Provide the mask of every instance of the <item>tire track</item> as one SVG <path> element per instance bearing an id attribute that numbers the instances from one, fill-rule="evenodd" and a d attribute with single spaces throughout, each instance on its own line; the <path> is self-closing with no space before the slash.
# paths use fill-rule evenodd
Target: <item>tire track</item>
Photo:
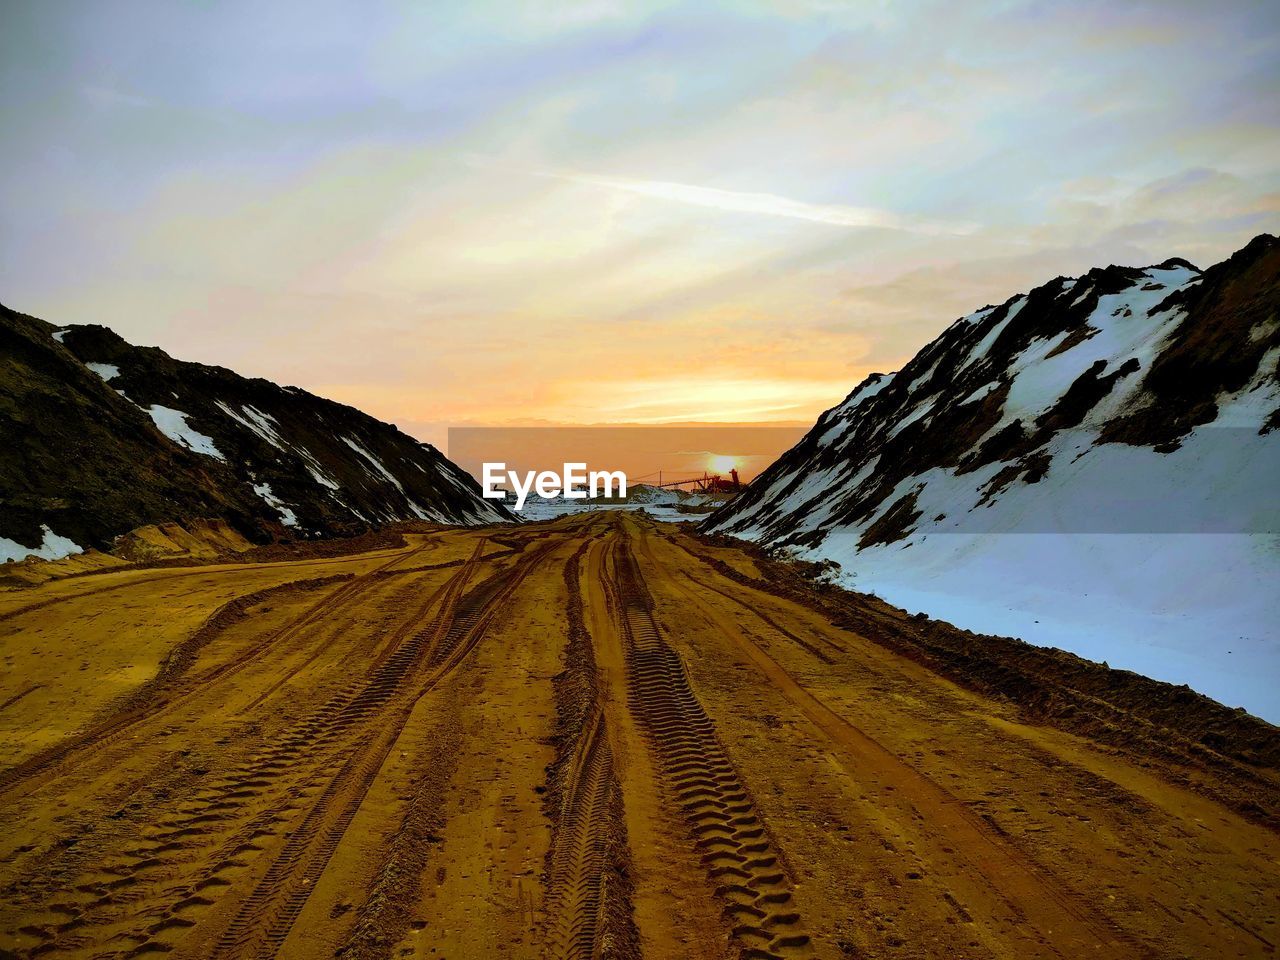
<path id="1" fill-rule="evenodd" d="M 79 884 L 58 907 L 70 918 L 40 936 L 45 942 L 32 955 L 61 947 L 87 927 L 120 923 L 121 912 L 175 868 L 201 859 L 212 864 L 194 883 L 168 892 L 169 907 L 145 918 L 145 928 L 116 936 L 135 947 L 131 954 L 172 948 L 165 937 L 187 925 L 186 912 L 212 903 L 207 894 L 226 884 L 221 875 L 229 869 L 246 865 L 245 856 L 261 850 L 265 838 L 278 835 L 295 815 L 306 796 L 320 788 L 342 758 L 334 753 L 358 743 L 362 721 L 373 720 L 373 710 L 401 680 L 426 643 L 421 621 L 439 599 L 450 609 L 476 567 L 484 543 L 450 581 L 414 604 L 371 662 L 363 678 L 351 682 L 312 713 L 295 722 L 273 742 L 191 796 L 169 817 L 155 822 L 133 848 L 95 862 L 95 871 L 108 879 Z M 237 829 L 245 814 L 254 806 L 265 807 Z"/>
<path id="2" fill-rule="evenodd" d="M 590 545 L 584 542 L 565 566 L 564 577 L 567 593 L 568 642 L 564 653 L 565 671 L 555 680 L 558 723 L 556 761 L 550 766 L 548 812 L 552 825 L 552 840 L 548 855 L 545 935 L 550 956 L 565 960 L 591 960 L 596 957 L 638 957 L 638 934 L 634 921 L 627 867 L 630 860 L 621 796 L 600 693 L 600 681 L 591 638 L 585 627 L 580 580 L 580 560 Z"/>
<path id="3" fill-rule="evenodd" d="M 686 577 L 699 587 L 718 594 L 751 614 L 766 624 L 774 631 L 790 640 L 824 663 L 830 665 L 836 662 L 830 655 L 783 626 L 772 617 L 734 594 L 690 574 L 686 572 Z M 846 651 L 837 647 L 842 654 Z"/>
<path id="4" fill-rule="evenodd" d="M 965 875 L 984 878 L 993 895 L 1014 914 L 1039 930 L 1044 946 L 1055 955 L 1072 958 L 1104 949 L 1136 959 L 1153 956 L 1150 949 L 1109 920 L 1094 913 L 1009 838 L 990 817 L 977 813 L 942 785 L 929 778 L 838 713 L 798 681 L 757 641 L 722 622 L 720 629 L 740 648 L 771 687 L 782 693 L 825 739 L 838 763 L 852 774 L 854 770 L 876 771 L 897 795 L 911 798 L 911 810 L 918 816 L 923 815 L 932 832 L 942 837 L 948 853 L 968 864 Z M 691 604 L 716 622 L 710 609 L 689 587 L 679 587 Z M 710 587 L 695 577 L 687 578 L 698 587 Z"/>
<path id="5" fill-rule="evenodd" d="M 413 557 L 426 548 L 425 544 L 412 551 L 398 555 L 321 598 L 299 617 L 276 631 L 236 658 L 193 677 L 185 677 L 169 692 L 147 683 L 127 699 L 123 707 L 88 729 L 46 749 L 0 773 L 0 799 L 5 799 L 18 785 L 32 789 L 31 782 L 35 778 L 54 774 L 57 766 L 90 747 L 100 747 L 120 739 L 139 723 L 155 720 L 174 711 L 195 696 L 205 694 L 209 685 L 235 675 L 267 654 L 293 639 L 304 630 L 350 606 L 380 580 L 378 575 L 400 561 Z M 219 615 L 241 598 L 234 598 L 212 615 L 205 625 L 219 622 Z"/>
<path id="6" fill-rule="evenodd" d="M 809 955 L 809 939 L 792 904 L 791 881 L 780 864 L 780 856 L 734 768 L 717 739 L 714 726 L 689 685 L 680 656 L 664 641 L 627 536 L 616 541 L 613 557 L 617 612 L 627 646 L 629 700 L 648 736 L 676 804 L 688 826 L 694 846 L 724 908 L 734 942 L 743 958 L 773 960 Z"/>
<path id="7" fill-rule="evenodd" d="M 604 880 L 607 857 L 608 837 L 604 828 L 613 773 L 613 762 L 599 711 L 593 711 L 589 725 L 584 732 L 565 794 L 564 809 L 557 826 L 547 902 L 554 919 L 551 939 L 552 955 L 563 960 L 589 960 L 596 955 L 596 943 L 603 924 Z"/>
<path id="8" fill-rule="evenodd" d="M 95 587 L 67 595 L 51 597 L 22 606 L 0 611 L 0 623 L 59 604 L 94 597 L 160 581 L 187 576 L 208 575 L 285 567 L 299 568 L 349 562 L 363 555 L 370 557 L 387 554 L 387 547 L 351 554 L 295 560 L 254 561 L 202 563 L 170 566 L 157 573 L 138 577 L 124 582 Z M 88 571 L 48 582 L 55 583 L 107 574 L 146 570 L 145 566 L 120 568 L 106 567 L 99 570 Z M 422 547 L 436 546 L 437 542 L 433 539 L 425 542 Z M 405 550 L 406 544 L 392 549 L 398 552 Z M 34 589 L 47 584 L 39 584 L 27 589 Z"/>
<path id="9" fill-rule="evenodd" d="M 403 653 L 387 660 L 388 667 L 359 699 L 352 712 L 361 721 L 360 736 L 353 736 L 345 761 L 311 806 L 215 944 L 211 957 L 272 956 L 278 953 L 360 807 L 418 701 L 460 663 L 504 610 L 518 586 L 556 544 L 546 544 L 510 569 L 498 573 L 462 594 L 468 576 L 460 573 L 441 603 L 433 628 L 417 635 L 423 642 L 406 645 Z M 482 543 L 464 571 L 472 569 L 482 553 Z"/>

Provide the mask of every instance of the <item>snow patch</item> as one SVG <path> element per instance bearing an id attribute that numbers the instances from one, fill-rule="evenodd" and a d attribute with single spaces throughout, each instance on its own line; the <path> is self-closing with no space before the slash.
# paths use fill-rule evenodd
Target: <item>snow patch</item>
<path id="1" fill-rule="evenodd" d="M 345 437 L 341 439 L 345 444 L 360 455 L 373 467 L 376 472 L 393 485 L 403 494 L 404 490 L 400 482 L 385 466 L 377 457 L 354 441 Z"/>
<path id="2" fill-rule="evenodd" d="M 119 367 L 111 364 L 94 362 L 86 362 L 85 366 L 104 380 L 108 381 L 120 375 Z"/>
<path id="3" fill-rule="evenodd" d="M 225 462 L 225 458 L 215 445 L 212 438 L 198 432 L 187 423 L 188 414 L 160 405 L 152 405 L 147 411 L 158 429 L 171 440 L 195 452 L 216 458 Z"/>
<path id="4" fill-rule="evenodd" d="M 0 537 L 0 562 L 19 561 L 32 557 L 49 560 L 54 560 L 83 552 L 83 548 L 68 538 L 55 534 L 48 525 L 41 525 L 42 539 L 41 544 L 31 547 L 22 545 L 13 540 Z"/>
<path id="5" fill-rule="evenodd" d="M 282 525 L 289 527 L 298 527 L 298 522 L 295 514 L 285 503 L 275 496 L 269 483 L 255 483 L 251 486 L 256 495 L 280 514 Z"/>
<path id="6" fill-rule="evenodd" d="M 287 445 L 276 429 L 279 425 L 277 421 L 269 415 L 263 413 L 250 405 L 243 406 L 241 414 L 236 413 L 232 407 L 220 399 L 214 403 L 229 417 L 283 452 L 287 452 Z"/>
<path id="7" fill-rule="evenodd" d="M 1027 302 L 1027 297 L 1020 295 L 1016 300 L 1015 304 L 1009 307 L 1004 318 L 995 324 L 959 365 L 958 370 L 963 370 L 978 360 L 985 357 L 999 336 L 1016 317 Z"/>

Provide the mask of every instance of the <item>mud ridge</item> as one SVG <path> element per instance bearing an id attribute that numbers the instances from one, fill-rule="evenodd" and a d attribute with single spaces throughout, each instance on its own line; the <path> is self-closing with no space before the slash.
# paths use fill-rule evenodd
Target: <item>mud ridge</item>
<path id="1" fill-rule="evenodd" d="M 564 657 L 565 668 L 553 681 L 556 709 L 556 756 L 548 768 L 548 789 L 543 808 L 553 828 L 546 866 L 547 907 L 544 928 L 548 956 L 570 960 L 629 960 L 640 957 L 639 936 L 633 916 L 630 859 L 621 794 L 600 697 L 600 680 L 591 637 L 585 625 L 580 580 L 581 559 L 591 543 L 583 543 L 566 564 L 563 573 L 567 596 L 568 637 Z"/>

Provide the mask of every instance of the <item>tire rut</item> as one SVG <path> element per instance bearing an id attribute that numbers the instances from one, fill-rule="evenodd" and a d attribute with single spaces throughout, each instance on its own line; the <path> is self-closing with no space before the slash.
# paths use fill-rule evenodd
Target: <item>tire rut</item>
<path id="1" fill-rule="evenodd" d="M 357 748 L 361 732 L 436 639 L 432 629 L 449 621 L 459 596 L 478 565 L 483 541 L 471 559 L 445 584 L 413 605 L 371 660 L 363 678 L 351 682 L 314 711 L 292 724 L 271 744 L 258 751 L 233 770 L 206 784 L 165 819 L 160 819 L 140 837 L 135 847 L 96 862 L 96 872 L 109 879 L 80 884 L 58 905 L 70 918 L 49 932 L 32 956 L 65 946 L 68 938 L 79 938 L 87 927 L 119 924 L 120 913 L 163 879 L 165 870 L 203 859 L 212 864 L 193 884 L 168 891 L 169 909 L 148 916 L 146 929 L 119 933 L 113 939 L 125 941 L 125 956 L 172 948 L 168 938 L 183 926 L 181 914 L 196 906 L 208 906 L 208 893 L 224 885 L 223 872 L 247 865 L 247 857 L 299 815 L 300 806 L 331 777 L 334 766 L 343 762 L 341 751 Z M 431 629 L 423 630 L 422 620 L 438 601 L 442 607 Z M 251 807 L 266 805 L 266 811 L 252 814 Z"/>
<path id="2" fill-rule="evenodd" d="M 694 847 L 718 898 L 725 903 L 723 913 L 730 925 L 732 940 L 745 960 L 779 960 L 811 954 L 810 940 L 792 903 L 792 885 L 775 846 L 733 766 L 716 737 L 714 725 L 691 688 L 680 657 L 665 640 L 652 612 L 652 603 L 627 537 L 617 540 L 614 553 L 615 600 L 627 648 L 629 700 L 648 737 L 674 801 L 687 825 Z"/>
<path id="3" fill-rule="evenodd" d="M 360 737 L 353 736 L 345 761 L 304 815 L 249 896 L 245 900 L 214 946 L 211 957 L 275 956 L 291 932 L 315 885 L 340 843 L 419 700 L 462 661 L 504 609 L 519 585 L 555 544 L 533 551 L 517 565 L 494 575 L 463 593 L 483 550 L 483 541 L 442 599 L 433 627 L 416 635 L 422 642 L 408 644 L 386 663 L 387 668 L 352 705 L 351 714 L 360 721 Z"/>
<path id="4" fill-rule="evenodd" d="M 590 636 L 585 627 L 579 578 L 581 559 L 590 544 L 583 544 L 565 566 L 564 579 L 568 595 L 567 612 L 569 631 L 564 671 L 556 680 L 557 713 L 559 720 L 557 757 L 549 769 L 550 788 L 548 810 L 552 823 L 552 840 L 548 855 L 545 937 L 549 956 L 565 960 L 638 957 L 638 937 L 633 915 L 628 867 L 630 858 L 618 779 L 600 694 L 600 681 Z"/>
<path id="5" fill-rule="evenodd" d="M 175 710 L 195 696 L 206 693 L 209 685 L 234 675 L 296 636 L 308 627 L 352 604 L 379 581 L 379 574 L 400 561 L 408 559 L 427 549 L 425 545 L 409 552 L 397 555 L 373 570 L 352 579 L 343 586 L 321 598 L 299 617 L 279 629 L 236 658 L 197 676 L 181 676 L 168 691 L 149 683 L 130 696 L 124 706 L 87 730 L 73 736 L 0 773 L 0 800 L 20 786 L 32 789 L 31 780 L 56 774 L 56 767 L 90 747 L 98 748 L 122 738 L 139 723 L 154 720 Z M 217 622 L 219 613 L 242 598 L 236 598 L 214 613 L 206 624 Z"/>

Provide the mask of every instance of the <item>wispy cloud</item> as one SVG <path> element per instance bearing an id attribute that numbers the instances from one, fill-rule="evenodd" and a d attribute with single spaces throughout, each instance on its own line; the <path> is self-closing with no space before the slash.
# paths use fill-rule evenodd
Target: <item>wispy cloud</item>
<path id="1" fill-rule="evenodd" d="M 95 85 L 86 85 L 81 87 L 81 93 L 87 99 L 98 104 L 113 105 L 122 105 L 134 107 L 152 107 L 152 101 L 144 97 L 132 95 L 112 88 Z"/>
<path id="2" fill-rule="evenodd" d="M 816 204 L 767 193 L 744 192 L 672 182 L 623 178 L 576 172 L 538 172 L 540 176 L 692 205 L 736 212 L 788 218 L 849 227 L 889 229 L 931 235 L 964 235 L 976 231 L 977 224 L 914 218 L 875 208 L 834 204 Z"/>

